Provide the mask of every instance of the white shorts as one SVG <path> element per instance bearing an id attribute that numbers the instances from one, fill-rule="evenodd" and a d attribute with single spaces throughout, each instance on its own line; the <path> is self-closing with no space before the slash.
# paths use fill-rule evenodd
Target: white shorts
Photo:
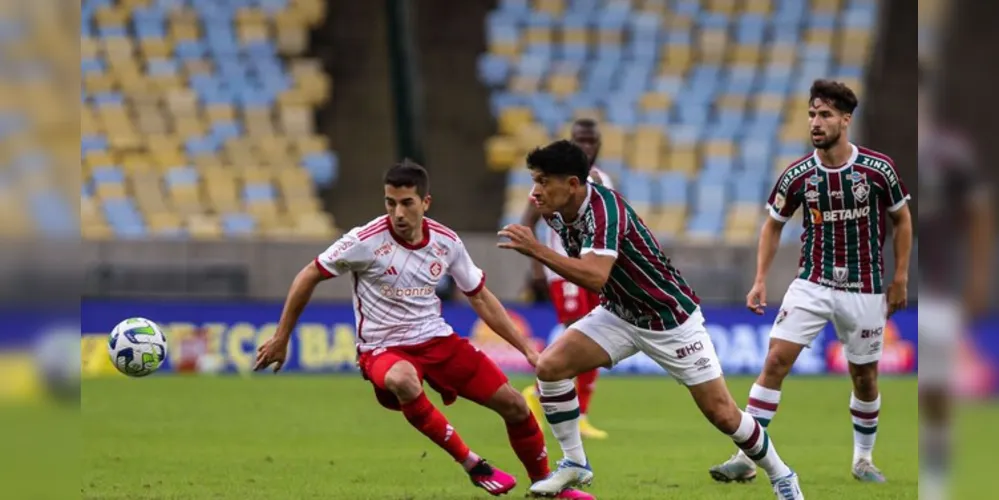
<path id="1" fill-rule="evenodd" d="M 945 388 L 954 382 L 958 350 L 965 326 L 962 308 L 956 299 L 924 292 L 920 294 L 919 312 L 917 321 L 918 327 L 918 382 L 921 386 L 928 385 Z"/>
<path id="2" fill-rule="evenodd" d="M 848 362 L 859 365 L 880 361 L 883 350 L 883 335 L 887 320 L 887 303 L 884 294 L 867 294 L 838 290 L 801 279 L 795 279 L 788 288 L 770 334 L 771 338 L 776 338 L 803 345 L 808 346 L 818 337 L 828 322 L 832 322 L 839 340 L 844 346 L 845 355 Z"/>
<path id="3" fill-rule="evenodd" d="M 613 365 L 639 352 L 643 352 L 685 386 L 694 386 L 721 377 L 722 368 L 709 335 L 704 325 L 704 318 L 699 308 L 683 325 L 668 331 L 656 331 L 639 328 L 618 317 L 600 305 L 571 326 L 596 342 L 610 357 Z"/>

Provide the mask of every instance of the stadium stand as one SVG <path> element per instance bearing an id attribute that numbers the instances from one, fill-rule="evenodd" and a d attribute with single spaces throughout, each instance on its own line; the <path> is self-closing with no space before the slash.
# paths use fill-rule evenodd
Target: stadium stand
<path id="1" fill-rule="evenodd" d="M 510 172 L 502 224 L 517 221 L 525 205 L 531 181 L 522 160 L 529 149 L 557 137 L 567 137 L 572 118 L 591 117 L 602 122 L 603 148 L 597 164 L 615 178 L 618 187 L 663 240 L 746 243 L 754 240 L 763 216 L 762 205 L 776 176 L 788 163 L 808 153 L 807 93 L 814 78 L 833 78 L 849 84 L 863 100 L 863 79 L 876 28 L 877 4 L 875 0 L 501 0 L 487 20 L 487 51 L 479 60 L 479 79 L 491 89 L 491 109 L 497 120 L 497 133 L 485 143 L 488 166 Z M 799 224 L 789 224 L 784 241 L 800 238 Z"/>
<path id="2" fill-rule="evenodd" d="M 336 182 L 338 163 L 327 138 L 314 132 L 313 108 L 329 100 L 332 84 L 317 61 L 302 56 L 308 45 L 308 30 L 324 19 L 326 6 L 324 0 L 83 0 L 81 8 L 80 68 L 82 85 L 80 123 L 82 169 L 81 230 L 86 239 L 163 237 L 205 239 L 241 237 L 330 239 L 336 232 L 333 216 L 323 211 L 316 188 Z"/>

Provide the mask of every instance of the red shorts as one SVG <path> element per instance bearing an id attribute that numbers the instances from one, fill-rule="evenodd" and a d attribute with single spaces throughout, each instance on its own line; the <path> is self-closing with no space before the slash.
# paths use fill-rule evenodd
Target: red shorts
<path id="1" fill-rule="evenodd" d="M 568 325 L 583 317 L 600 304 L 599 295 L 566 280 L 556 280 L 549 284 L 549 294 L 556 310 L 558 322 L 564 325 Z"/>
<path id="2" fill-rule="evenodd" d="M 358 361 L 362 376 L 373 384 L 376 397 L 381 405 L 392 410 L 401 410 L 396 396 L 385 387 L 385 375 L 396 362 L 407 361 L 414 366 L 421 380 L 425 380 L 433 389 L 441 394 L 445 405 L 451 405 L 459 396 L 481 404 L 489 400 L 509 380 L 500 368 L 487 356 L 458 335 L 439 337 L 421 344 L 380 348 L 361 354 Z"/>

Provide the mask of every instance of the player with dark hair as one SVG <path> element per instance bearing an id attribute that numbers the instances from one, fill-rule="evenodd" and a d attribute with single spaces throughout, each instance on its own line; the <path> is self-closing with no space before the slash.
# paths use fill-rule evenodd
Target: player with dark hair
<path id="1" fill-rule="evenodd" d="M 780 458 L 765 429 L 748 414 L 739 410 L 725 383 L 721 365 L 705 327 L 697 296 L 663 253 L 654 235 L 619 193 L 588 181 L 590 166 L 585 152 L 565 139 L 531 152 L 526 159 L 535 184 L 531 192 L 547 224 L 558 233 L 568 255 L 562 255 L 536 240 L 530 227 L 510 224 L 498 233 L 509 240 L 497 244 L 538 260 L 564 278 L 601 295 L 601 305 L 573 325 L 541 353 L 536 369 L 544 413 L 565 455 L 548 479 L 533 484 L 530 491 L 541 494 L 555 493 L 567 487 L 592 482 L 593 472 L 582 446 L 578 425 L 579 406 L 572 378 L 581 373 L 600 367 L 609 367 L 637 353 L 645 353 L 687 387 L 700 410 L 715 427 L 729 436 L 770 474 L 776 498 L 784 500 L 804 499 L 796 475 Z"/>
<path id="2" fill-rule="evenodd" d="M 534 290 L 547 286 L 548 295 L 555 309 L 558 322 L 565 328 L 586 315 L 599 304 L 599 294 L 589 291 L 563 278 L 536 260 L 532 260 L 531 265 Z M 574 122 L 571 129 L 571 141 L 585 151 L 590 167 L 588 181 L 613 189 L 613 180 L 595 165 L 601 144 L 601 135 L 595 120 L 582 117 Z M 581 415 L 579 421 L 581 435 L 585 438 L 603 439 L 607 438 L 607 433 L 591 424 L 588 417 L 588 410 L 599 373 L 599 368 L 577 375 L 575 380 Z M 558 234 L 545 226 L 535 235 L 549 247 L 562 255 L 566 255 Z M 532 229 L 537 228 L 541 215 L 533 200 L 529 200 L 521 224 Z M 531 385 L 522 392 L 532 410 L 540 419 L 543 415 L 536 385 Z"/>
<path id="3" fill-rule="evenodd" d="M 473 262 L 457 233 L 424 215 L 431 202 L 428 173 L 422 166 L 406 161 L 389 169 L 384 178 L 384 200 L 387 214 L 349 232 L 301 270 L 291 286 L 275 335 L 259 347 L 254 370 L 260 370 L 276 363 L 275 372 L 285 363 L 290 336 L 315 287 L 324 280 L 349 273 L 353 283 L 359 367 L 364 378 L 372 383 L 377 401 L 387 409 L 400 411 L 409 423 L 449 454 L 466 470 L 473 484 L 496 496 L 515 488 L 516 478 L 492 466 L 470 450 L 443 414 L 428 399 L 423 389 L 424 381 L 442 395 L 445 406 L 451 404 L 460 396 L 494 410 L 504 419 L 511 446 L 527 470 L 531 482 L 543 480 L 550 472 L 543 433 L 520 393 L 509 384 L 506 376 L 490 358 L 457 335 L 440 315 L 441 305 L 434 288 L 447 273 L 468 297 L 472 308 L 492 330 L 518 349 L 536 366 L 537 353 L 508 316 L 505 308 L 485 286 L 485 275 Z M 576 490 L 559 491 L 560 498 L 594 498 Z"/>
<path id="4" fill-rule="evenodd" d="M 847 135 L 858 99 L 852 90 L 838 81 L 816 80 L 811 87 L 808 112 L 813 152 L 793 162 L 781 174 L 765 206 L 769 215 L 761 231 L 758 248 L 756 280 L 747 296 L 747 308 L 762 315 L 766 306 L 766 278 L 777 250 L 784 225 L 800 206 L 804 213 L 799 275 L 789 286 L 771 331 L 769 351 L 762 371 L 750 391 L 747 409 L 765 428 L 777 412 L 783 382 L 804 347 L 809 346 L 831 320 L 844 347 L 853 386 L 849 404 L 854 432 L 853 476 L 863 482 L 885 482 L 883 474 L 874 466 L 872 456 L 876 438 L 881 398 L 878 388 L 878 365 L 883 349 L 883 335 L 887 318 L 907 305 L 908 275 L 913 227 L 907 201 L 910 197 L 889 156 L 850 143 Z M 741 451 L 726 462 L 710 469 L 711 477 L 720 482 L 745 482 L 756 478 L 755 465 Z M 894 224 L 895 270 L 886 294 L 882 254 L 888 217 Z"/>
<path id="5" fill-rule="evenodd" d="M 920 358 L 919 377 L 920 499 L 939 500 L 946 498 L 951 455 L 951 410 L 954 398 L 954 374 L 969 322 L 981 316 L 988 304 L 995 236 L 992 190 L 967 139 L 949 127 L 943 127 L 937 118 L 929 94 L 932 87 L 926 80 L 925 68 L 920 66 L 918 121 L 918 172 L 921 197 L 918 210 L 920 229 L 927 237 L 922 239 L 920 262 L 918 337 L 920 352 L 930 352 L 934 355 Z M 954 285 L 964 279 L 963 291 Z"/>

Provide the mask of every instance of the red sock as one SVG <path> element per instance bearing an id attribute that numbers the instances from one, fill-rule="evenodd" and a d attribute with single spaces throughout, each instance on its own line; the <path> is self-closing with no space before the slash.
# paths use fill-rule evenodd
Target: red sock
<path id="1" fill-rule="evenodd" d="M 521 422 L 515 423 L 507 423 L 507 431 L 511 445 L 516 454 L 525 467 L 532 482 L 545 478 L 550 472 L 545 444 L 544 435 L 533 414 Z"/>
<path id="2" fill-rule="evenodd" d="M 590 401 L 595 387 L 595 383 L 599 373 L 599 369 L 595 369 L 579 374 L 576 378 L 577 393 L 580 413 L 583 415 L 587 414 Z"/>
<path id="3" fill-rule="evenodd" d="M 419 397 L 413 401 L 402 405 L 402 410 L 406 418 L 414 427 L 447 452 L 459 463 L 468 458 L 470 451 L 457 432 L 449 423 L 445 416 L 436 409 L 426 396 L 424 392 Z"/>

